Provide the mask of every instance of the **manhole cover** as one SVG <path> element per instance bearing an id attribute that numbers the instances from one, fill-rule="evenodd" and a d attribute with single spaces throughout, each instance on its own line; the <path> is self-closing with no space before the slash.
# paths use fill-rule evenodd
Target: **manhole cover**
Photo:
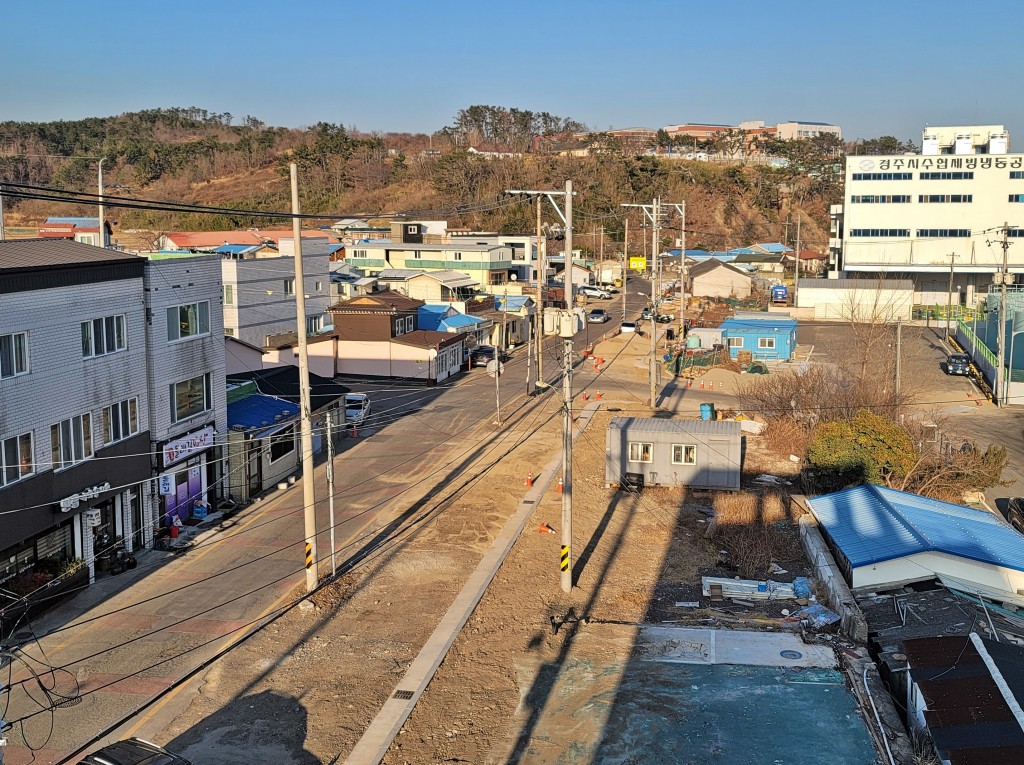
<path id="1" fill-rule="evenodd" d="M 780 656 L 786 659 L 792 660 L 796 660 L 802 658 L 802 653 L 794 650 L 784 650 L 780 652 Z"/>

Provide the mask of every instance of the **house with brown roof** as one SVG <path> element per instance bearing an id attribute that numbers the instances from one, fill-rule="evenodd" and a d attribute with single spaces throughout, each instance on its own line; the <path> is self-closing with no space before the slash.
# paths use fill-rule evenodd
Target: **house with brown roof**
<path id="1" fill-rule="evenodd" d="M 347 377 L 400 379 L 435 384 L 459 373 L 463 369 L 466 335 L 419 329 L 418 311 L 424 302 L 387 289 L 383 291 L 357 296 L 330 306 L 327 311 L 333 321 L 334 329 L 330 332 L 308 340 L 310 370 L 325 377 Z M 263 362 L 263 367 L 297 363 L 294 341 L 288 341 L 268 350 Z"/>

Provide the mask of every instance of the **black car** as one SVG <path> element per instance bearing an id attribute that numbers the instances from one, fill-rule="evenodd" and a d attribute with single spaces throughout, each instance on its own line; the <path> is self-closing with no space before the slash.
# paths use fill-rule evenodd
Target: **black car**
<path id="1" fill-rule="evenodd" d="M 970 357 L 965 353 L 953 353 L 948 356 L 946 363 L 946 373 L 949 375 L 968 375 L 970 371 Z"/>
<path id="2" fill-rule="evenodd" d="M 1013 527 L 1024 534 L 1024 497 L 1013 497 L 1008 500 L 1007 519 Z"/>
<path id="3" fill-rule="evenodd" d="M 474 367 L 485 367 L 492 361 L 498 358 L 499 354 L 496 348 L 492 346 L 479 346 L 470 352 L 471 365 Z M 507 354 L 500 354 L 502 361 L 507 360 Z"/>
<path id="4" fill-rule="evenodd" d="M 86 756 L 81 762 L 85 765 L 192 765 L 189 761 L 178 755 L 169 752 L 156 744 L 137 738 L 130 738 L 106 746 Z"/>

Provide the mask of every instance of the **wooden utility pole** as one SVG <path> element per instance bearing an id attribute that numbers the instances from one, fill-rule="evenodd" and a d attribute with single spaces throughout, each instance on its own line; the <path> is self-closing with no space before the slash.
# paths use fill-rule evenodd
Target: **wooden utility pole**
<path id="1" fill-rule="evenodd" d="M 300 403 L 300 436 L 305 546 L 306 592 L 312 592 L 318 585 L 313 447 L 312 442 L 310 391 L 306 321 L 304 303 L 304 273 L 302 259 L 302 245 L 297 170 L 297 164 L 293 162 L 290 166 L 291 198 L 293 216 L 294 264 L 297 334 L 298 368 Z"/>

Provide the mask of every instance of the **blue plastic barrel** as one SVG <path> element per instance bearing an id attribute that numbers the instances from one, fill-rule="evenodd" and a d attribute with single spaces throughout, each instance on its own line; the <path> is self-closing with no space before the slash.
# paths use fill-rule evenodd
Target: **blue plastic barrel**
<path id="1" fill-rule="evenodd" d="M 701 420 L 710 420 L 714 419 L 714 403 L 701 403 L 700 408 Z"/>

